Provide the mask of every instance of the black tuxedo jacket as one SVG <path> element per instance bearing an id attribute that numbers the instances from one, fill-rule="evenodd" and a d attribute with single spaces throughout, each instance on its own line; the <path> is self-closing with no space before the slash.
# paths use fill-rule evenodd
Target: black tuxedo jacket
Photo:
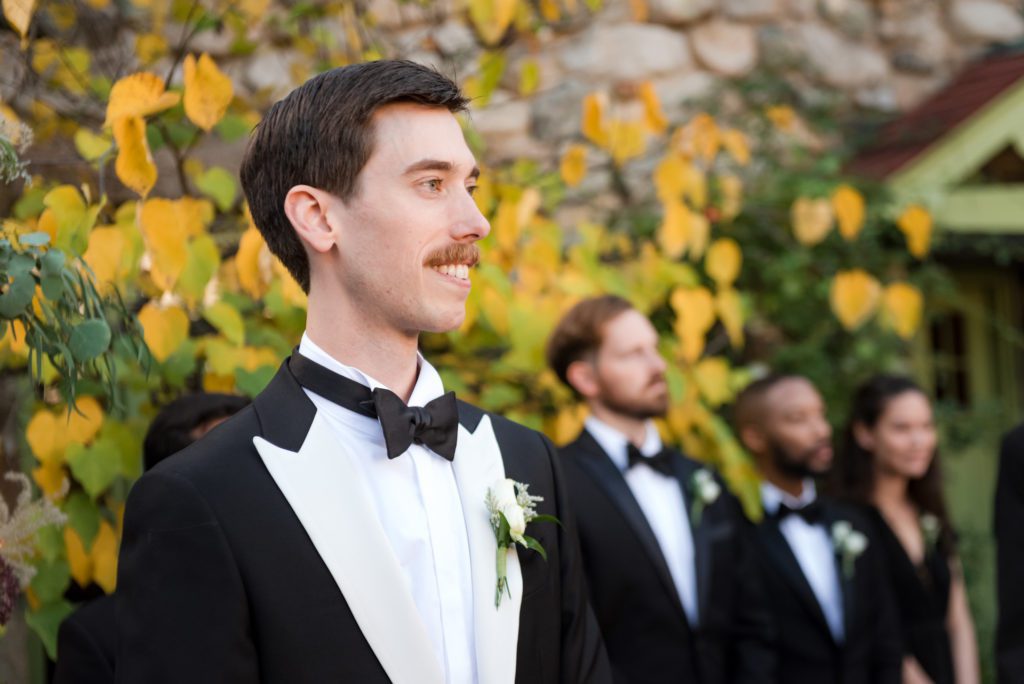
<path id="1" fill-rule="evenodd" d="M 997 660 L 998 676 L 1001 683 L 1024 682 L 1024 491 L 1024 424 L 1007 434 L 1002 445 L 995 505 L 995 527 L 997 550 L 999 611 L 997 637 Z"/>
<path id="2" fill-rule="evenodd" d="M 377 590 L 371 598 L 343 594 L 333 574 L 253 443 L 261 437 L 286 455 L 300 451 L 316 420 L 316 410 L 285 364 L 253 404 L 210 432 L 205 438 L 146 473 L 132 489 L 127 504 L 116 591 L 118 635 L 117 681 L 131 684 L 280 682 L 290 684 L 335 682 L 382 683 L 390 680 L 351 608 L 386 600 Z M 558 516 L 564 525 L 540 524 L 529 530 L 547 548 L 547 563 L 535 552 L 518 551 L 523 583 L 515 666 L 516 682 L 610 682 L 610 671 L 592 611 L 587 604 L 573 517 L 567 507 L 563 479 L 550 443 L 538 433 L 460 402 L 460 424 L 472 433 L 488 417 L 509 478 L 530 484 L 530 493 L 545 497 L 537 512 Z M 493 607 L 493 585 L 485 589 Z M 365 549 L 351 548 L 357 556 Z"/>
<path id="3" fill-rule="evenodd" d="M 115 598 L 108 595 L 96 599 L 82 606 L 63 621 L 58 632 L 57 661 L 52 684 L 112 684 L 115 680 L 116 631 L 115 614 Z"/>
<path id="4" fill-rule="evenodd" d="M 840 644 L 833 638 L 820 605 L 776 519 L 768 518 L 748 530 L 754 541 L 763 580 L 776 629 L 779 681 L 788 684 L 898 684 L 901 679 L 902 653 L 896 613 L 880 550 L 869 535 L 870 523 L 858 509 L 823 497 L 821 501 L 827 532 L 833 523 L 841 520 L 850 522 L 855 530 L 869 536 L 869 544 L 865 552 L 856 559 L 851 578 L 844 575 L 839 557 L 835 559 L 842 592 L 845 637 Z"/>
<path id="5" fill-rule="evenodd" d="M 722 495 L 703 510 L 698 526 L 692 526 L 700 626 L 690 625 L 656 537 L 620 470 L 585 429 L 576 441 L 560 450 L 572 506 L 577 515 L 581 545 L 591 601 L 605 640 L 616 682 L 696 682 L 703 684 L 734 682 L 775 682 L 775 658 L 772 649 L 773 636 L 768 612 L 748 547 L 743 544 L 745 519 L 735 498 L 722 489 Z M 688 507 L 692 502 L 687 485 L 700 464 L 673 452 L 674 467 Z M 690 511 L 679 511 L 691 524 Z"/>

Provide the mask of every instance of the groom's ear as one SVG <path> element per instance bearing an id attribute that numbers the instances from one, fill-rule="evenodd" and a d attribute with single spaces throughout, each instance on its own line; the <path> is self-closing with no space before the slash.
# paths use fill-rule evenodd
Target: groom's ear
<path id="1" fill-rule="evenodd" d="M 308 185 L 296 185 L 289 190 L 284 201 L 284 211 L 298 236 L 307 249 L 320 253 L 327 253 L 340 239 L 341 222 L 335 207 L 340 201 L 332 194 Z"/>

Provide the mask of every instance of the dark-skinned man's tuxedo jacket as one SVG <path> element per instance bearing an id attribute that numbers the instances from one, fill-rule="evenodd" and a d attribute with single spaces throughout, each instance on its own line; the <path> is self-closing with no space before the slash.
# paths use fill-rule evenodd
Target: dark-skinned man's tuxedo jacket
<path id="1" fill-rule="evenodd" d="M 589 592 L 617 682 L 693 682 L 699 684 L 775 682 L 772 628 L 752 560 L 743 543 L 745 518 L 735 498 L 725 491 L 702 511 L 699 524 L 694 525 L 688 511 L 679 511 L 690 521 L 694 547 L 699 626 L 690 625 L 658 540 L 622 473 L 590 433 L 584 429 L 576 441 L 560 449 L 572 506 L 576 513 Z M 700 464 L 673 451 L 673 467 L 688 506 L 693 504 L 689 484 Z"/>
<path id="2" fill-rule="evenodd" d="M 763 582 L 776 628 L 779 681 L 788 684 L 897 684 L 901 681 L 902 649 L 890 583 L 879 555 L 880 551 L 870 538 L 866 550 L 856 558 L 851 577 L 844 574 L 839 554 L 835 558 L 843 605 L 844 638 L 840 643 L 834 638 L 820 604 L 779 525 L 778 517 L 769 516 L 747 531 L 752 535 Z M 826 531 L 837 521 L 848 521 L 856 531 L 866 534 L 873 527 L 858 508 L 824 497 L 819 497 Z"/>
<path id="3" fill-rule="evenodd" d="M 420 684 L 443 682 L 443 674 L 396 559 L 350 460 L 339 456 L 337 437 L 284 364 L 267 388 L 250 405 L 196 443 L 145 474 L 132 489 L 127 504 L 116 594 L 118 633 L 117 681 L 131 684 L 280 682 L 289 684 L 334 682 Z M 605 682 L 612 681 L 596 624 L 586 599 L 573 518 L 566 506 L 562 477 L 550 442 L 533 431 L 459 401 L 460 427 L 453 466 L 464 512 L 471 559 L 477 672 L 480 682 Z M 504 476 L 530 485 L 530 493 L 544 497 L 537 512 L 558 516 L 564 525 L 536 524 L 528 529 L 547 549 L 547 563 L 536 552 L 520 550 L 508 557 L 509 596 L 495 609 L 496 544 L 484 502 L 487 489 Z"/>

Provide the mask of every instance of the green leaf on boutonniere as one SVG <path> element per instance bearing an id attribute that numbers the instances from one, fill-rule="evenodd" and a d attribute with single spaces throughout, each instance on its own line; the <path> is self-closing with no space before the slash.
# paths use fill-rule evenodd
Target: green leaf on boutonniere
<path id="1" fill-rule="evenodd" d="M 556 516 L 545 514 L 540 514 L 542 515 L 537 515 L 530 519 L 530 522 L 550 522 L 558 524 L 561 528 L 563 526 L 560 520 Z"/>
<path id="2" fill-rule="evenodd" d="M 544 560 L 547 561 L 547 555 L 545 550 L 539 541 L 532 537 L 524 535 L 523 540 L 527 547 L 539 553 Z"/>

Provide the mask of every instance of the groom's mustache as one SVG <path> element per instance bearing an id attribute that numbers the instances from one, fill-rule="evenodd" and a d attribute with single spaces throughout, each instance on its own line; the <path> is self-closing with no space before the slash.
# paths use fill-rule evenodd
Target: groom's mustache
<path id="1" fill-rule="evenodd" d="M 478 246 L 472 243 L 468 244 L 464 243 L 453 243 L 430 254 L 425 261 L 425 265 L 429 267 L 434 267 L 446 265 L 465 265 L 471 267 L 475 266 L 478 262 L 480 257 L 480 251 Z"/>

